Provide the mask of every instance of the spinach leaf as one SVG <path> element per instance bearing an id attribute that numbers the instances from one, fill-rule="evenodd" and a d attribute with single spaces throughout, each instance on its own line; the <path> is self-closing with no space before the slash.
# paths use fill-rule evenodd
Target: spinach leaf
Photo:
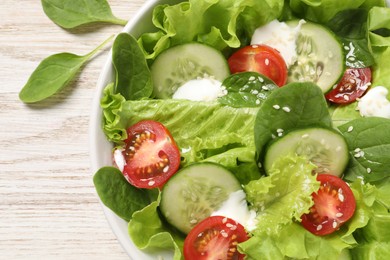
<path id="1" fill-rule="evenodd" d="M 217 99 L 221 104 L 228 105 L 232 107 L 259 107 L 272 91 L 278 87 L 273 81 L 262 75 L 258 73 L 254 72 L 245 72 L 241 73 L 234 74 L 225 79 L 222 84 L 227 90 L 227 94 Z"/>
<path id="2" fill-rule="evenodd" d="M 111 167 L 103 167 L 97 171 L 93 179 L 96 190 L 102 202 L 109 208 L 119 216 L 128 222 L 132 217 L 133 213 L 144 208 L 146 206 L 150 204 L 152 200 L 147 190 L 139 189 L 129 184 L 121 172 L 117 168 Z"/>
<path id="3" fill-rule="evenodd" d="M 42 5 L 43 9 L 46 14 L 53 22 L 62 27 L 68 29 L 74 28 L 81 25 L 94 22 L 104 22 L 122 25 L 126 25 L 126 21 L 118 18 L 113 15 L 110 7 L 106 0 L 85 0 L 81 1 L 61 0 L 41 0 Z"/>
<path id="4" fill-rule="evenodd" d="M 345 50 L 346 60 L 346 66 L 354 68 L 362 68 L 371 66 L 375 63 L 374 58 L 369 48 L 367 36 L 367 28 L 368 10 L 364 9 L 349 9 L 340 12 L 335 15 L 328 23 L 328 27 L 333 31 L 340 37 Z"/>
<path id="5" fill-rule="evenodd" d="M 350 164 L 345 175 L 345 179 L 352 181 L 359 177 L 363 177 L 365 181 L 370 182 L 378 181 L 390 176 L 389 168 L 390 170 L 390 137 L 389 133 L 390 127 L 390 119 L 370 117 L 357 119 L 342 125 L 339 128 L 343 134 L 348 144 L 351 159 Z"/>
<path id="6" fill-rule="evenodd" d="M 279 137 L 284 132 L 298 128 L 315 125 L 327 127 L 332 126 L 332 122 L 323 93 L 319 87 L 313 83 L 305 82 L 307 83 L 291 83 L 275 90 L 270 94 L 268 98 L 259 109 L 256 117 L 254 130 L 255 136 L 255 142 L 258 159 L 262 159 L 263 154 L 265 150 L 265 145 L 271 140 Z"/>
<path id="7" fill-rule="evenodd" d="M 151 74 L 144 55 L 138 44 L 136 39 L 128 33 L 121 33 L 116 38 L 113 45 L 112 54 L 112 59 L 116 72 L 116 93 L 119 93 L 128 100 L 136 100 L 151 96 L 153 91 Z"/>
<path id="8" fill-rule="evenodd" d="M 19 95 L 20 100 L 26 103 L 32 103 L 41 101 L 53 95 L 67 85 L 75 76 L 84 64 L 98 51 L 108 42 L 114 37 L 111 36 L 94 50 L 83 56 L 76 55 L 71 53 L 60 53 L 52 55 L 44 59 L 38 66 L 32 74 L 25 85 L 20 92 Z"/>

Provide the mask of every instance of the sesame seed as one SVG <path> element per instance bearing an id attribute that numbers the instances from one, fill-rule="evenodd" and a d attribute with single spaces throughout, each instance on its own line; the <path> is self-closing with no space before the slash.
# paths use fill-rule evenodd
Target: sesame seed
<path id="1" fill-rule="evenodd" d="M 320 225 L 322 224 L 318 225 L 316 229 L 318 230 L 316 231 L 320 231 L 322 229 L 322 225 Z"/>
<path id="2" fill-rule="evenodd" d="M 335 216 L 339 218 L 343 216 L 343 213 L 339 212 L 338 214 L 337 212 Z"/>
<path id="3" fill-rule="evenodd" d="M 258 77 L 258 80 L 263 83 L 264 81 L 265 80 L 261 77 Z"/>
<path id="4" fill-rule="evenodd" d="M 338 193 L 338 197 L 341 202 L 344 202 L 344 195 L 340 193 Z"/>
<path id="5" fill-rule="evenodd" d="M 190 224 L 196 224 L 198 221 L 196 219 L 192 219 L 191 221 L 190 219 Z"/>
<path id="6" fill-rule="evenodd" d="M 284 111 L 288 113 L 292 111 L 291 110 L 289 107 L 286 106 L 282 108 Z"/>
<path id="7" fill-rule="evenodd" d="M 258 98 L 255 102 L 257 106 L 258 105 L 261 103 L 259 99 Z"/>
<path id="8" fill-rule="evenodd" d="M 168 165 L 163 168 L 163 172 L 166 173 L 169 171 L 169 166 Z"/>
<path id="9" fill-rule="evenodd" d="M 344 100 L 349 101 L 349 99 L 350 99 L 348 95 L 344 95 L 343 98 Z"/>
<path id="10" fill-rule="evenodd" d="M 255 44 L 250 47 L 254 48 L 258 48 L 259 46 Z"/>
<path id="11" fill-rule="evenodd" d="M 352 132 L 354 128 L 353 126 L 349 126 L 348 130 L 346 131 L 351 132 Z"/>
<path id="12" fill-rule="evenodd" d="M 270 62 L 268 58 L 266 58 L 265 61 L 265 65 L 267 65 L 268 66 Z"/>
<path id="13" fill-rule="evenodd" d="M 332 226 L 335 230 L 337 227 L 337 222 L 335 220 L 332 224 Z"/>
<path id="14" fill-rule="evenodd" d="M 149 187 L 150 186 L 153 186 L 155 183 L 156 182 L 152 180 L 148 182 Z"/>
<path id="15" fill-rule="evenodd" d="M 360 158 L 361 156 L 361 154 L 359 153 L 357 153 L 355 154 L 354 155 L 355 158 Z"/>
<path id="16" fill-rule="evenodd" d="M 354 151 L 357 153 L 361 151 L 361 149 L 360 148 L 356 148 Z"/>
<path id="17" fill-rule="evenodd" d="M 280 128 L 276 130 L 278 132 L 276 133 L 280 133 L 284 132 L 284 130 Z"/>
<path id="18" fill-rule="evenodd" d="M 262 86 L 262 90 L 268 91 L 270 89 L 266 86 Z"/>
<path id="19" fill-rule="evenodd" d="M 280 108 L 280 106 L 278 105 L 273 105 L 273 107 L 274 109 L 279 110 Z"/>
<path id="20" fill-rule="evenodd" d="M 226 216 L 225 218 L 222 219 L 222 223 L 225 224 L 227 221 L 228 220 Z"/>
<path id="21" fill-rule="evenodd" d="M 255 81 L 256 77 L 252 76 L 249 78 L 249 81 Z"/>
<path id="22" fill-rule="evenodd" d="M 220 233 L 223 237 L 227 238 L 228 237 L 228 233 L 224 230 L 221 230 Z"/>
<path id="23" fill-rule="evenodd" d="M 371 173 L 372 172 L 371 168 L 367 168 L 367 173 Z"/>

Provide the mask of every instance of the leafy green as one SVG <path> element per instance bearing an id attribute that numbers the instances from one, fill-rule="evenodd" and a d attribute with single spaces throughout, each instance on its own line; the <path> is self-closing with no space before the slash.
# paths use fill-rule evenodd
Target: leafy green
<path id="1" fill-rule="evenodd" d="M 133 213 L 143 208 L 151 203 L 148 191 L 139 189 L 129 184 L 122 174 L 117 168 L 111 167 L 103 167 L 96 172 L 93 179 L 96 190 L 102 202 L 116 214 L 125 220 L 129 222 Z"/>
<path id="2" fill-rule="evenodd" d="M 256 118 L 254 131 L 255 135 L 256 152 L 261 160 L 265 149 L 265 145 L 271 140 L 278 137 L 278 129 L 287 130 L 291 130 L 298 128 L 314 125 L 321 125 L 327 127 L 331 126 L 332 124 L 327 105 L 322 92 L 318 86 L 312 83 L 291 83 L 273 91 L 260 108 Z"/>
<path id="3" fill-rule="evenodd" d="M 272 91 L 278 87 L 273 81 L 266 77 L 258 73 L 254 72 L 243 72 L 234 74 L 225 79 L 222 84 L 227 90 L 227 94 L 217 99 L 222 104 L 224 104 L 233 107 L 259 107 Z"/>
<path id="4" fill-rule="evenodd" d="M 346 66 L 354 68 L 359 68 L 370 67 L 375 63 L 374 58 L 369 48 L 367 36 L 368 32 L 367 27 L 367 23 L 368 11 L 365 9 L 349 9 L 340 12 L 327 23 L 328 27 L 336 33 L 341 39 L 345 49 L 346 49 Z"/>
<path id="5" fill-rule="evenodd" d="M 365 118 L 357 119 L 340 126 L 339 129 L 343 134 L 347 142 L 351 159 L 346 173 L 345 174 L 345 178 L 352 181 L 359 177 L 361 177 L 368 182 L 378 181 L 390 176 L 390 157 L 388 156 L 390 153 L 390 136 L 388 132 L 390 128 L 390 119 L 370 117 L 371 118 Z"/>
<path id="6" fill-rule="evenodd" d="M 182 255 L 181 250 L 183 248 L 184 240 L 181 234 L 169 227 L 161 220 L 158 212 L 158 208 L 161 198 L 160 194 L 157 200 L 152 202 L 152 203 L 141 210 L 134 213 L 128 225 L 128 232 L 134 244 L 142 250 L 172 250 L 174 254 L 173 260 L 180 260 Z"/>
<path id="7" fill-rule="evenodd" d="M 87 0 L 79 1 L 57 0 L 41 0 L 42 5 L 43 9 L 46 14 L 53 22 L 62 27 L 67 29 L 74 28 L 78 26 L 94 22 L 104 22 L 122 25 L 126 25 L 127 21 L 118 18 L 114 16 L 108 3 L 106 0 Z"/>
<path id="8" fill-rule="evenodd" d="M 26 103 L 32 103 L 41 101 L 53 95 L 66 86 L 75 76 L 80 70 L 82 66 L 88 62 L 97 51 L 98 51 L 114 37 L 111 36 L 94 50 L 83 56 L 76 55 L 71 53 L 59 53 L 48 57 L 41 62 L 32 74 L 25 85 L 20 92 L 19 95 L 20 100 Z"/>
<path id="9" fill-rule="evenodd" d="M 326 23 L 339 12 L 345 10 L 358 8 L 364 5 L 367 0 L 345 0 L 341 1 L 337 0 L 290 0 L 290 6 L 294 13 L 295 13 L 300 17 L 305 18 L 312 21 L 321 23 L 325 24 Z M 368 8 L 372 6 L 364 6 Z"/>
<path id="10" fill-rule="evenodd" d="M 131 101 L 124 101 L 124 97 L 119 94 L 114 94 L 112 83 L 105 89 L 101 104 L 103 108 L 104 122 L 103 128 L 109 140 L 119 143 L 126 139 L 126 128 L 131 125 L 143 119 L 149 119 L 158 121 L 165 125 L 170 131 L 180 149 L 184 164 L 187 163 L 204 160 L 209 157 L 220 153 L 228 148 L 243 148 L 237 152 L 231 151 L 229 156 L 224 159 L 221 155 L 220 160 L 229 160 L 231 164 L 237 164 L 237 159 L 245 157 L 244 161 L 248 161 L 250 156 L 254 155 L 254 142 L 253 131 L 255 115 L 259 108 L 235 108 L 224 106 L 216 102 L 202 102 L 170 99 L 168 100 L 158 100 L 154 99 Z M 248 148 L 248 152 L 243 151 Z"/>
<path id="11" fill-rule="evenodd" d="M 270 175 L 248 183 L 244 188 L 247 195 L 247 199 L 250 204 L 257 212 L 257 222 L 255 234 L 265 232 L 269 234 L 278 234 L 283 225 L 290 224 L 294 220 L 300 221 L 301 216 L 306 213 L 313 204 L 311 197 L 312 193 L 318 191 L 320 185 L 316 178 L 311 172 L 316 168 L 313 164 L 308 163 L 307 159 L 295 156 L 283 157 L 277 160 L 270 171 Z"/>
<path id="12" fill-rule="evenodd" d="M 112 50 L 112 60 L 116 73 L 116 92 L 119 93 L 128 100 L 134 100 L 151 97 L 153 90 L 151 75 L 143 53 L 134 37 L 127 33 L 120 33 L 115 39 Z"/>
<path id="13" fill-rule="evenodd" d="M 171 46 L 194 41 L 205 43 L 214 47 L 222 51 L 229 47 L 236 48 L 249 43 L 249 39 L 256 28 L 280 16 L 284 5 L 284 0 L 261 1 L 255 0 L 207 0 L 203 1 L 193 0 L 189 0 L 172 6 L 166 5 L 161 5 L 154 9 L 153 16 L 153 23 L 158 31 L 150 33 L 146 33 L 142 35 L 139 41 L 145 52 L 148 59 L 153 59 L 160 53 Z"/>
<path id="14" fill-rule="evenodd" d="M 383 35 L 381 34 L 381 30 L 390 30 L 390 8 L 376 7 L 374 7 L 370 10 L 368 19 L 368 25 L 370 44 L 375 47 L 389 47 L 390 45 L 390 36 L 388 35 Z"/>

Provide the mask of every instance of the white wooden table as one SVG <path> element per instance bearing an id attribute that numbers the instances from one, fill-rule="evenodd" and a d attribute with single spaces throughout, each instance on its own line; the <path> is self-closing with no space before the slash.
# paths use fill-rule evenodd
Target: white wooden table
<path id="1" fill-rule="evenodd" d="M 110 25 L 93 25 L 70 31 L 63 30 L 50 21 L 44 13 L 39 0 L 1 0 L 0 5 L 0 236 L 0 259 L 128 259 L 110 228 L 103 213 L 93 186 L 88 147 L 88 127 L 92 101 L 98 76 L 108 54 L 109 46 L 89 63 L 67 89 L 46 101 L 32 105 L 23 104 L 18 98 L 18 94 L 32 72 L 42 59 L 52 54 L 62 52 L 71 52 L 77 54 L 86 54 L 111 35 L 122 30 L 122 26 Z M 109 0 L 114 14 L 123 19 L 129 19 L 141 6 L 147 0 Z"/>

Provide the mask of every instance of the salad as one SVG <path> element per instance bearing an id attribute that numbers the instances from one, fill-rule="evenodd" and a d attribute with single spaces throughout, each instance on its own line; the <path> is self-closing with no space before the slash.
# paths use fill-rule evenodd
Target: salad
<path id="1" fill-rule="evenodd" d="M 147 251 L 172 250 L 174 259 L 388 259 L 390 255 L 390 179 L 389 174 L 390 134 L 390 68 L 387 64 L 390 57 L 390 10 L 384 1 L 355 1 L 245 0 L 199 1 L 191 0 L 172 5 L 158 5 L 153 12 L 154 31 L 147 32 L 136 38 L 126 32 L 116 36 L 112 51 L 112 60 L 116 79 L 105 87 L 101 101 L 103 116 L 102 128 L 107 138 L 113 145 L 113 164 L 100 169 L 94 176 L 95 187 L 103 203 L 128 223 L 129 236 L 136 246 Z"/>

